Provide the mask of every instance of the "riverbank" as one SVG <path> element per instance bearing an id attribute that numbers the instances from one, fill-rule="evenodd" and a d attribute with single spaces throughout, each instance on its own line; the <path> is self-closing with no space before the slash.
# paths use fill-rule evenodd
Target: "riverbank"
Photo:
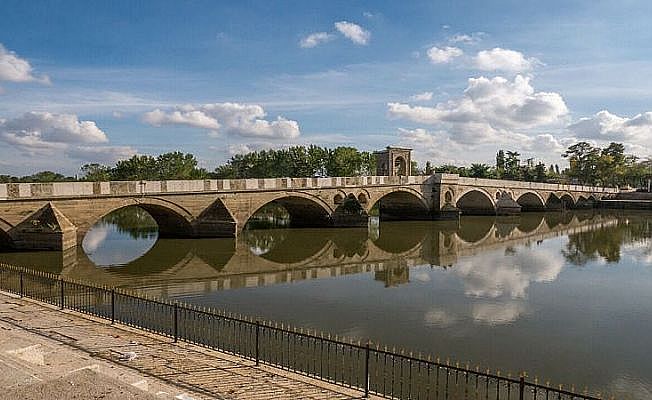
<path id="1" fill-rule="evenodd" d="M 0 292 L 0 395 L 0 399 L 121 399 L 177 399 L 181 400 L 200 399 L 352 399 L 361 397 L 360 393 L 267 366 L 257 366 L 251 361 L 184 343 L 174 343 L 169 339 L 119 325 L 112 325 L 103 320 Z"/>

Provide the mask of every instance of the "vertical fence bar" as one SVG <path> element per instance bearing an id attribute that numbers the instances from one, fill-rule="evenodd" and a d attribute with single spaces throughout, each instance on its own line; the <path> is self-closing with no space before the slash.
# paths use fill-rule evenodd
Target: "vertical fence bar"
<path id="1" fill-rule="evenodd" d="M 370 386 L 370 373 L 369 369 L 370 359 L 370 342 L 369 339 L 366 343 L 365 348 L 365 356 L 364 379 L 364 384 L 365 398 L 369 398 Z"/>
<path id="2" fill-rule="evenodd" d="M 523 375 L 521 375 L 519 381 L 519 400 L 524 400 L 525 384 L 525 379 Z"/>
<path id="3" fill-rule="evenodd" d="M 259 364 L 259 343 L 260 327 L 260 323 L 257 319 L 256 323 L 255 338 L 255 356 L 256 366 L 260 365 Z"/>
<path id="4" fill-rule="evenodd" d="M 174 306 L 174 317 L 173 322 L 174 338 L 174 342 L 177 342 L 178 340 L 178 303 L 175 303 Z"/>
<path id="5" fill-rule="evenodd" d="M 20 280 L 19 285 L 19 291 L 20 297 L 21 299 L 24 295 L 24 288 L 23 277 L 23 273 L 21 270 L 19 280 Z"/>
<path id="6" fill-rule="evenodd" d="M 111 324 L 114 324 L 115 322 L 115 288 L 112 288 L 111 291 Z"/>
<path id="7" fill-rule="evenodd" d="M 64 285 L 64 281 L 61 277 L 59 280 L 60 288 L 60 308 L 63 310 L 65 307 L 65 300 Z"/>

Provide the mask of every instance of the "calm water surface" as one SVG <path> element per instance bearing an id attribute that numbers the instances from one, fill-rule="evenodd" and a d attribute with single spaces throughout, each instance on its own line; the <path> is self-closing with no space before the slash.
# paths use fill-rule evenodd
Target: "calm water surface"
<path id="1" fill-rule="evenodd" d="M 652 398 L 652 215 L 640 213 L 570 213 L 524 214 L 519 217 L 463 217 L 460 222 L 371 222 L 369 229 L 259 229 L 246 231 L 237 239 L 180 240 L 158 239 L 157 228 L 148 215 L 137 208 L 105 219 L 89 232 L 80 248 L 68 252 L 0 253 L 0 259 L 19 265 L 35 266 L 66 277 L 137 289 L 155 295 L 227 310 L 355 338 L 366 338 L 389 345 L 512 373 L 524 370 L 541 380 L 620 392 L 636 392 L 635 398 Z"/>

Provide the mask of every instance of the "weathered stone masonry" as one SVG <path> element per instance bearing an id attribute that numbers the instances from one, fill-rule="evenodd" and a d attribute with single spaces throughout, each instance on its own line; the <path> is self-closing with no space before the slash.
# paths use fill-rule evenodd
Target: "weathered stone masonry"
<path id="1" fill-rule="evenodd" d="M 166 237 L 234 237 L 242 230 L 251 216 L 264 205 L 275 201 L 288 210 L 293 226 L 356 226 L 366 222 L 366 216 L 374 205 L 378 204 L 381 220 L 456 218 L 461 214 L 515 214 L 523 211 L 591 207 L 593 202 L 616 193 L 616 189 L 595 187 L 467 178 L 449 174 L 437 174 L 430 176 L 378 176 L 356 177 L 166 181 L 32 183 L 0 184 L 0 244 L 20 249 L 66 249 L 78 245 L 90 227 L 108 213 L 127 206 L 137 205 L 149 212 L 158 223 L 160 235 Z M 358 213 L 352 214 L 345 205 L 352 201 L 360 204 Z"/>

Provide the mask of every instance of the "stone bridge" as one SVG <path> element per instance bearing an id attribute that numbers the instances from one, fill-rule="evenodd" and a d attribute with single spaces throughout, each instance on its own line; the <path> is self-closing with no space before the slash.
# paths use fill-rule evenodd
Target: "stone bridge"
<path id="1" fill-rule="evenodd" d="M 293 227 L 366 226 L 368 214 L 376 206 L 381 220 L 420 220 L 457 218 L 460 213 L 485 215 L 510 214 L 533 210 L 556 210 L 579 207 L 591 207 L 593 202 L 616 193 L 616 189 L 596 187 L 466 178 L 448 174 L 438 174 L 429 176 L 387 176 L 218 180 L 38 183 L 0 184 L 0 245 L 21 249 L 67 249 L 80 244 L 87 231 L 104 216 L 123 207 L 138 206 L 147 211 L 157 221 L 160 237 L 235 237 L 259 209 L 273 202 L 287 209 Z"/>

